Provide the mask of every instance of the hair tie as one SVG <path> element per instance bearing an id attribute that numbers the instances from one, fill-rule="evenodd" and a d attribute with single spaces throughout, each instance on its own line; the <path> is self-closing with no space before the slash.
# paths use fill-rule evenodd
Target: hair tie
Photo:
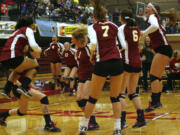
<path id="1" fill-rule="evenodd" d="M 123 17 L 126 19 L 130 19 L 130 17 L 128 16 Z"/>
<path id="2" fill-rule="evenodd" d="M 154 5 L 150 2 L 149 4 L 148 2 L 148 6 L 151 6 L 152 8 L 156 13 L 157 15 L 158 13 Z"/>

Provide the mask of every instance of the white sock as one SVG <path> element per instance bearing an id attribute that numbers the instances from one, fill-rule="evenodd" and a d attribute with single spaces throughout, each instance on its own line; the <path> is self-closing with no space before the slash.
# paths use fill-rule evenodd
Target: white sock
<path id="1" fill-rule="evenodd" d="M 117 130 L 121 130 L 121 119 L 115 119 L 114 126 L 114 130 L 119 129 Z"/>
<path id="2" fill-rule="evenodd" d="M 83 117 L 83 119 L 80 124 L 80 127 L 84 126 L 82 127 L 88 127 L 89 119 L 90 118 L 87 118 Z"/>

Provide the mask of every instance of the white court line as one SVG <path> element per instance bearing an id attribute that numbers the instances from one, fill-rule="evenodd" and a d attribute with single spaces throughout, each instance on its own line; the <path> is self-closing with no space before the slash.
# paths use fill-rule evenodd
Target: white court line
<path id="1" fill-rule="evenodd" d="M 165 116 L 171 114 L 169 113 L 165 113 L 163 114 L 153 118 L 152 120 L 155 120 Z"/>

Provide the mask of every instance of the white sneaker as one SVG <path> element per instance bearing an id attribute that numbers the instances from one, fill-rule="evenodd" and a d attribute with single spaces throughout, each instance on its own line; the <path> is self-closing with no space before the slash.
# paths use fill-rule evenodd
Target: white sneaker
<path id="1" fill-rule="evenodd" d="M 121 135 L 121 130 L 119 129 L 117 129 L 113 131 L 113 135 Z"/>
<path id="2" fill-rule="evenodd" d="M 88 130 L 88 127 L 82 126 L 81 125 L 79 131 L 80 129 L 79 134 L 80 135 L 86 135 L 86 131 Z"/>

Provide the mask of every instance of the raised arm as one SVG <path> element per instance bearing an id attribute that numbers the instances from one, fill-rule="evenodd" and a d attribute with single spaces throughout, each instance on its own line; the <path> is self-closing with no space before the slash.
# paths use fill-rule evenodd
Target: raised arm
<path id="1" fill-rule="evenodd" d="M 142 32 L 143 35 L 146 36 L 151 33 L 156 32 L 154 31 L 158 30 L 159 26 L 158 21 L 154 14 L 153 14 L 151 15 L 150 15 L 148 23 L 150 23 L 150 26 L 146 29 L 143 31 Z"/>
<path id="2" fill-rule="evenodd" d="M 32 30 L 33 29 L 27 28 L 26 33 L 26 35 L 28 39 L 29 44 L 33 51 L 41 53 L 42 51 L 42 50 L 36 42 L 34 36 L 34 34 Z"/>

